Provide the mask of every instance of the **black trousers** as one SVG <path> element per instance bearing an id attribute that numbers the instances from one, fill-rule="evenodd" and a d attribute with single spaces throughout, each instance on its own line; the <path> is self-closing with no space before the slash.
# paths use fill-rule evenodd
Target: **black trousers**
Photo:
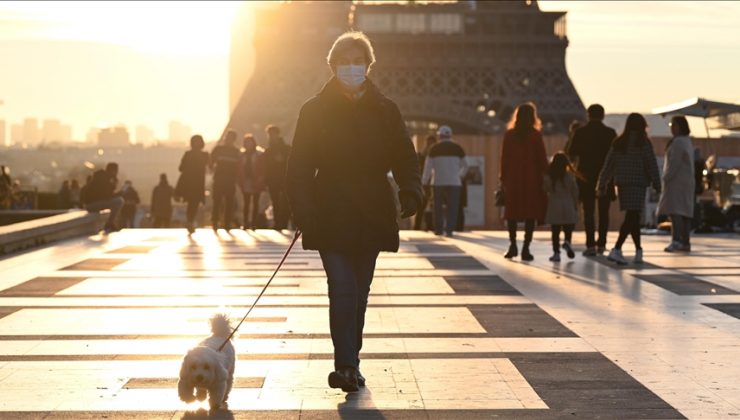
<path id="1" fill-rule="evenodd" d="M 558 225 L 560 224 L 551 224 L 551 237 L 552 245 L 554 253 L 558 253 L 560 248 L 560 244 L 559 240 L 561 229 L 564 233 L 565 242 L 572 243 L 572 234 L 574 229 L 574 225 L 572 224 Z"/>
<path id="2" fill-rule="evenodd" d="M 259 207 L 259 201 L 260 195 L 259 191 L 254 193 L 243 193 L 243 225 L 245 229 L 249 228 L 256 229 L 256 223 Z"/>
<path id="3" fill-rule="evenodd" d="M 213 227 L 217 227 L 223 211 L 223 227 L 227 229 L 231 228 L 231 223 L 234 211 L 235 199 L 235 184 L 233 183 L 214 182 L 213 195 L 212 221 Z"/>
<path id="4" fill-rule="evenodd" d="M 269 191 L 273 209 L 274 224 L 273 229 L 280 230 L 287 229 L 290 216 L 290 212 L 289 205 L 285 188 L 281 186 L 270 186 Z"/>
<path id="5" fill-rule="evenodd" d="M 334 347 L 335 369 L 351 367 L 359 369 L 359 355 L 363 342 L 362 338 L 369 292 L 374 273 L 378 252 L 366 252 L 348 253 L 328 251 L 320 251 L 320 255 L 328 280 L 330 327 L 331 336 Z"/>
<path id="6" fill-rule="evenodd" d="M 195 220 L 198 210 L 200 202 L 200 201 L 195 200 L 197 201 L 188 201 L 187 204 L 186 215 L 187 221 L 188 226 L 192 226 Z"/>
<path id="7" fill-rule="evenodd" d="M 640 214 L 642 213 L 638 210 L 626 210 L 625 218 L 620 228 L 618 239 L 614 247 L 621 250 L 623 244 L 628 236 L 632 237 L 636 249 L 641 249 Z"/>
<path id="8" fill-rule="evenodd" d="M 584 227 L 586 234 L 586 245 L 589 249 L 595 247 L 606 248 L 607 235 L 609 224 L 609 210 L 611 202 L 610 197 L 606 196 L 597 198 L 595 194 L 584 194 L 581 198 L 583 208 L 584 220 Z M 595 239 L 596 222 L 595 221 L 595 212 L 598 203 L 598 240 Z"/>
<path id="9" fill-rule="evenodd" d="M 533 233 L 535 225 L 535 219 L 525 219 L 525 235 L 524 240 L 525 244 L 530 244 L 533 238 Z M 509 236 L 510 242 L 515 243 L 516 239 L 517 223 L 519 222 L 516 220 L 507 220 L 507 225 Z"/>

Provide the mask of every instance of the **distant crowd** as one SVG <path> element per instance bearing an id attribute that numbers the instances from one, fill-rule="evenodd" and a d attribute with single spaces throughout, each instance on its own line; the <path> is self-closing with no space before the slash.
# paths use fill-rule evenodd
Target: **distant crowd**
<path id="1" fill-rule="evenodd" d="M 586 239 L 585 257 L 606 254 L 610 206 L 617 198 L 624 218 L 616 240 L 608 254 L 609 259 L 619 264 L 628 264 L 621 250 L 627 238 L 631 238 L 636 248 L 633 262 L 642 263 L 641 222 L 649 187 L 661 196 L 656 213 L 669 217 L 672 225 L 672 240 L 666 252 L 688 252 L 697 195 L 701 191 L 703 162 L 695 162 L 688 123 L 684 117 L 674 116 L 670 125 L 673 137 L 667 145 L 662 178 L 647 130 L 646 119 L 639 114 L 630 114 L 621 135 L 603 124 L 604 108 L 597 104 L 588 107 L 588 123 L 574 123 L 565 150 L 555 153 L 548 163 L 535 104 L 528 103 L 518 106 L 503 140 L 500 164 L 500 189 L 496 194 L 497 205 L 503 207 L 510 240 L 506 258 L 535 259 L 529 249 L 537 224 L 550 224 L 553 252 L 550 261 L 559 262 L 562 249 L 570 259 L 575 257 L 571 236 L 582 212 Z M 179 166 L 180 175 L 175 185 L 171 186 L 164 173 L 152 193 L 150 213 L 152 227 L 170 227 L 174 200 L 186 203 L 186 228 L 191 234 L 196 229 L 196 213 L 207 197 L 206 174 L 211 171 L 213 180 L 210 195 L 212 200 L 211 229 L 240 227 L 246 229 L 270 227 L 279 230 L 289 228 L 291 213 L 286 193 L 286 168 L 292 149 L 284 141 L 277 126 L 271 125 L 266 128 L 268 148 L 259 147 L 253 134 L 246 134 L 238 145 L 236 131 L 226 130 L 222 140 L 208 153 L 201 135 L 193 136 Z M 413 225 L 415 229 L 433 230 L 436 235 L 453 236 L 453 232 L 464 230 L 465 187 L 470 176 L 464 149 L 453 140 L 451 127 L 441 126 L 434 135 L 429 135 L 417 153 L 424 195 Z M 83 207 L 91 211 L 111 209 L 106 231 L 134 226 L 134 216 L 141 199 L 129 180 L 116 190 L 118 166 L 111 162 L 105 169 L 96 171 L 81 188 L 76 181 L 65 182 L 60 192 L 60 201 L 64 207 Z M 271 226 L 260 204 L 261 193 L 269 193 L 272 217 Z M 242 194 L 241 218 L 236 217 L 236 193 Z M 524 240 L 520 249 L 517 242 L 517 228 L 524 227 Z"/>
<path id="2" fill-rule="evenodd" d="M 584 126 L 574 125 L 565 151 L 556 152 L 548 163 L 535 105 L 529 102 L 519 106 L 505 135 L 501 153 L 500 178 L 502 187 L 500 194 L 509 233 L 510 245 L 505 257 L 510 259 L 519 256 L 526 261 L 534 260 L 530 247 L 535 225 L 542 222 L 551 226 L 553 254 L 549 261 L 560 262 L 561 248 L 570 259 L 576 257 L 572 245 L 572 233 L 579 218 L 579 206 L 583 210 L 586 244 L 583 256 L 596 256 L 606 253 L 610 204 L 617 199 L 624 216 L 617 238 L 606 258 L 620 265 L 629 263 L 622 252 L 623 243 L 630 237 L 636 249 L 633 263 L 643 263 L 641 240 L 641 216 L 644 211 L 648 189 L 652 188 L 660 197 L 656 213 L 671 218 L 672 239 L 665 252 L 687 252 L 691 250 L 690 235 L 704 163 L 697 169 L 687 119 L 682 116 L 673 116 L 670 126 L 673 137 L 668 143 L 661 177 L 653 147 L 647 133 L 647 122 L 641 114 L 629 114 L 621 135 L 603 124 L 604 108 L 596 103 L 588 108 L 588 121 Z M 516 240 L 517 225 L 524 223 L 524 240 L 520 254 Z M 598 238 L 595 232 L 598 215 Z M 561 232 L 565 240 L 560 242 Z"/>
<path id="3" fill-rule="evenodd" d="M 212 188 L 209 193 L 212 200 L 211 223 L 214 230 L 238 227 L 245 229 L 269 227 L 267 217 L 260 204 L 261 193 L 267 191 L 270 197 L 273 229 L 281 230 L 289 227 L 290 215 L 285 188 L 285 174 L 290 148 L 282 139 L 279 128 L 271 125 L 267 127 L 268 145 L 266 149 L 258 146 L 255 138 L 251 133 L 244 136 L 242 144 L 238 146 L 236 132 L 228 130 L 210 153 L 206 151 L 204 139 L 199 135 L 194 135 L 190 141 L 190 149 L 183 156 L 179 167 L 180 175 L 174 186 L 170 184 L 166 174 L 160 174 L 159 182 L 153 190 L 148 217 L 152 228 L 169 228 L 172 222 L 173 202 L 180 201 L 186 203 L 186 228 L 191 233 L 195 232 L 197 212 L 206 199 L 206 175 L 209 171 L 213 176 Z M 84 208 L 90 211 L 110 210 L 109 216 L 104 228 L 106 232 L 135 227 L 137 208 L 141 202 L 139 194 L 130 181 L 126 181 L 118 188 L 119 164 L 112 162 L 87 177 L 85 184 L 80 186 L 76 180 L 64 181 L 58 195 L 60 208 Z M 241 223 L 235 223 L 236 192 L 241 192 L 243 199 L 243 209 Z"/>
<path id="4" fill-rule="evenodd" d="M 696 195 L 702 192 L 704 163 L 692 145 L 687 120 L 681 116 L 672 117 L 670 126 L 673 137 L 666 146 L 663 172 L 661 177 L 644 116 L 630 113 L 621 135 L 603 124 L 604 108 L 597 104 L 588 107 L 587 123 L 573 122 L 566 148 L 547 160 L 535 104 L 527 103 L 518 107 L 504 136 L 500 164 L 500 188 L 496 193 L 496 205 L 503 207 L 511 242 L 505 257 L 532 260 L 530 246 L 536 224 L 551 225 L 553 255 L 550 261 L 560 261 L 561 250 L 573 259 L 572 233 L 582 213 L 586 240 L 585 256 L 597 256 L 606 253 L 610 206 L 617 198 L 624 217 L 617 239 L 608 254 L 609 259 L 620 264 L 628 263 L 621 250 L 626 238 L 631 238 L 636 248 L 633 263 L 643 262 L 640 231 L 646 196 L 650 188 L 660 196 L 656 212 L 671 219 L 672 239 L 666 252 L 690 252 L 690 233 L 697 213 Z M 166 174 L 162 174 L 152 194 L 148 218 L 150 227 L 170 227 L 174 200 L 186 203 L 186 228 L 191 233 L 195 231 L 197 210 L 207 201 L 206 173 L 212 173 L 210 196 L 212 200 L 211 225 L 214 230 L 238 227 L 245 229 L 270 228 L 281 230 L 289 227 L 291 216 L 286 190 L 286 169 L 292 148 L 285 143 L 277 126 L 266 127 L 267 148 L 259 147 L 253 134 L 246 134 L 238 145 L 236 131 L 228 130 L 209 154 L 201 135 L 193 136 L 179 166 L 180 175 L 175 185 L 170 185 Z M 467 185 L 471 176 L 463 148 L 453 140 L 453 132 L 449 126 L 441 126 L 435 134 L 427 136 L 418 153 L 423 193 L 419 211 L 413 223 L 415 229 L 433 230 L 437 235 L 453 236 L 453 232 L 464 230 L 464 209 L 467 203 Z M 58 196 L 60 208 L 83 208 L 90 211 L 111 210 L 105 229 L 109 232 L 134 227 L 140 197 L 130 180 L 118 188 L 118 164 L 112 163 L 88 176 L 83 186 L 76 180 L 64 181 Z M 0 209 L 18 209 L 23 208 L 19 181 L 11 179 L 9 167 L 0 167 Z M 524 240 L 520 249 L 516 240 L 519 225 L 524 227 Z M 261 206 L 262 192 L 269 193 L 270 206 Z M 236 216 L 238 201 L 242 202 L 241 217 Z M 238 192 L 242 200 L 235 200 Z"/>

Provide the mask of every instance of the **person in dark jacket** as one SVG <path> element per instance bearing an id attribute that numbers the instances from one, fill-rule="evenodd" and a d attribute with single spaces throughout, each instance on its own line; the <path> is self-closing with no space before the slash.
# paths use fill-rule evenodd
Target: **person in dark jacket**
<path id="1" fill-rule="evenodd" d="M 152 194 L 150 212 L 153 218 L 153 228 L 168 228 L 170 225 L 172 213 L 172 198 L 174 193 L 174 189 L 168 182 L 167 175 L 163 172 L 160 176 L 160 183 L 153 189 Z"/>
<path id="2" fill-rule="evenodd" d="M 231 222 L 234 211 L 238 164 L 240 159 L 240 150 L 235 146 L 236 138 L 236 132 L 232 130 L 227 130 L 222 144 L 215 147 L 211 153 L 210 165 L 214 173 L 213 180 L 213 198 L 212 221 L 213 230 L 216 231 L 219 226 L 219 219 L 223 220 L 222 226 L 228 231 L 231 227 Z M 220 218 L 223 211 L 223 219 Z"/>
<path id="3" fill-rule="evenodd" d="M 79 208 L 81 203 L 81 189 L 79 184 L 77 180 L 73 178 L 70 185 L 70 203 L 73 208 Z"/>
<path id="4" fill-rule="evenodd" d="M 205 202 L 205 179 L 206 171 L 209 161 L 209 156 L 208 152 L 204 151 L 205 143 L 201 135 L 193 135 L 190 140 L 191 149 L 184 154 L 179 165 L 179 170 L 181 174 L 176 185 L 175 192 L 176 198 L 181 198 L 187 203 L 186 218 L 186 228 L 191 235 L 195 230 L 195 218 L 200 204 Z"/>
<path id="5" fill-rule="evenodd" d="M 80 208 L 85 208 L 85 204 L 87 203 L 86 196 L 86 191 L 87 189 L 91 184 L 93 178 L 92 174 L 86 176 L 85 182 L 80 189 Z"/>
<path id="6" fill-rule="evenodd" d="M 584 256 L 594 256 L 603 254 L 606 247 L 607 235 L 609 224 L 609 209 L 611 203 L 615 198 L 613 185 L 607 186 L 607 193 L 601 197 L 596 197 L 596 185 L 598 177 L 612 142 L 617 136 L 615 131 L 603 123 L 605 111 L 601 105 L 594 104 L 588 107 L 588 123 L 575 131 L 573 138 L 566 152 L 574 163 L 577 171 L 582 177 L 578 179 L 579 200 L 583 208 L 584 226 L 586 234 L 586 249 L 583 253 Z M 595 211 L 598 204 L 598 239 L 595 239 Z"/>
<path id="7" fill-rule="evenodd" d="M 265 182 L 269 192 L 273 210 L 274 224 L 273 228 L 276 230 L 286 229 L 290 218 L 290 212 L 285 184 L 285 176 L 287 163 L 291 148 L 285 144 L 277 126 L 269 125 L 266 129 L 269 141 L 268 146 L 263 156 L 265 168 Z"/>
<path id="8" fill-rule="evenodd" d="M 127 228 L 135 228 L 135 218 L 138 204 L 140 204 L 140 198 L 137 190 L 133 186 L 131 181 L 127 180 L 118 194 L 124 199 L 124 204 L 121 210 L 122 227 Z"/>
<path id="9" fill-rule="evenodd" d="M 398 217 L 393 190 L 386 176 L 390 170 L 400 190 L 398 194 L 402 219 L 414 215 L 421 204 L 421 188 L 419 163 L 398 107 L 380 92 L 366 76 L 374 60 L 372 46 L 364 33 L 348 32 L 337 38 L 328 55 L 328 63 L 334 75 L 317 95 L 304 104 L 299 115 L 287 171 L 287 190 L 295 222 L 303 234 L 303 248 L 319 251 L 328 278 L 330 327 L 334 351 L 334 371 L 329 374 L 329 386 L 352 393 L 366 382 L 359 369 L 359 360 L 367 301 L 377 258 L 381 251 L 395 252 L 399 249 Z"/>
<path id="10" fill-rule="evenodd" d="M 58 194 L 59 204 L 59 209 L 68 209 L 72 207 L 71 198 L 70 185 L 68 180 L 64 180 Z"/>
<path id="11" fill-rule="evenodd" d="M 110 209 L 110 213 L 104 228 L 105 232 L 111 232 L 117 230 L 115 222 L 124 204 L 124 198 L 115 195 L 115 191 L 117 184 L 118 164 L 113 162 L 109 162 L 104 170 L 98 170 L 94 172 L 84 190 L 84 204 L 86 209 L 90 212 L 98 212 L 106 209 Z"/>
<path id="12" fill-rule="evenodd" d="M 0 209 L 6 209 L 10 207 L 11 201 L 11 188 L 12 182 L 11 178 L 9 174 L 9 168 L 7 168 L 3 164 L 0 168 Z"/>
<path id="13" fill-rule="evenodd" d="M 621 210 L 625 212 L 625 219 L 620 228 L 619 235 L 615 245 L 608 255 L 608 259 L 621 265 L 626 265 L 621 249 L 628 235 L 632 237 L 636 250 L 634 263 L 643 263 L 643 256 L 640 233 L 640 215 L 644 208 L 647 188 L 652 185 L 657 192 L 661 192 L 661 182 L 657 163 L 652 144 L 647 134 L 647 122 L 643 116 L 633 112 L 627 117 L 624 132 L 615 139 L 608 153 L 598 179 L 597 186 L 597 195 L 603 196 L 607 194 L 607 188 L 613 181 L 616 186 Z"/>

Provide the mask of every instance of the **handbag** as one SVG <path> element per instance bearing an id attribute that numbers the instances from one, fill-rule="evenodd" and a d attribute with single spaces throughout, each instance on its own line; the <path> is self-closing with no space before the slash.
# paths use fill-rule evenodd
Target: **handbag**
<path id="1" fill-rule="evenodd" d="M 498 207 L 504 207 L 505 205 L 505 194 L 503 189 L 499 189 L 495 191 L 494 196 L 495 206 Z"/>

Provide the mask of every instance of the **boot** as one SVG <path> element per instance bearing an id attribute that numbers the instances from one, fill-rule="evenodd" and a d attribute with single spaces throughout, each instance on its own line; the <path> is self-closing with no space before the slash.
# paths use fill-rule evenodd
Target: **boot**
<path id="1" fill-rule="evenodd" d="M 521 256 L 522 261 L 533 261 L 534 258 L 532 254 L 530 253 L 529 248 L 530 243 L 528 242 L 524 242 L 524 243 Z"/>
<path id="2" fill-rule="evenodd" d="M 517 242 L 512 241 L 507 252 L 504 256 L 504 258 L 509 259 L 511 259 L 518 256 L 518 249 L 516 243 Z"/>
<path id="3" fill-rule="evenodd" d="M 354 368 L 341 368 L 330 373 L 328 377 L 329 386 L 332 388 L 341 388 L 345 392 L 355 392 L 359 390 L 357 373 Z"/>

